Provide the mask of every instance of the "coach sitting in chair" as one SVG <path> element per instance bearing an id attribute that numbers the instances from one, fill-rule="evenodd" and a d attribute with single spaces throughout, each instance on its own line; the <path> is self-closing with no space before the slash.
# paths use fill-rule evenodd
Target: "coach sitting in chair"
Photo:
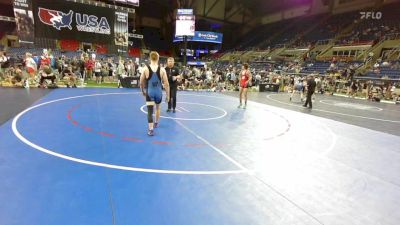
<path id="1" fill-rule="evenodd" d="M 39 73 L 40 78 L 39 87 L 43 88 L 44 87 L 44 81 L 47 80 L 51 80 L 51 81 L 54 86 L 56 78 L 56 77 L 52 71 L 52 69 L 47 65 L 45 65 Z"/>
<path id="2" fill-rule="evenodd" d="M 66 84 L 68 89 L 69 88 L 71 87 L 75 88 L 77 87 L 76 85 L 77 77 L 72 71 L 72 66 L 69 65 L 69 66 L 64 69 L 61 74 L 62 78 Z"/>

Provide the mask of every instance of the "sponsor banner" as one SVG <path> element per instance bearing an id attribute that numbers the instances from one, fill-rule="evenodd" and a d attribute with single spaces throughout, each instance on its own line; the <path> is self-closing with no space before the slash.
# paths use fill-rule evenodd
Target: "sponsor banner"
<path id="1" fill-rule="evenodd" d="M 222 44 L 223 38 L 223 34 L 221 33 L 212 32 L 200 31 L 195 31 L 195 33 L 193 37 L 187 37 L 187 40 L 190 42 L 206 42 L 213 43 Z M 181 42 L 183 41 L 183 37 L 179 36 L 175 36 L 173 42 Z"/>
<path id="2" fill-rule="evenodd" d="M 186 64 L 188 65 L 193 66 L 206 66 L 206 62 L 194 61 L 190 61 Z"/>
<path id="3" fill-rule="evenodd" d="M 14 11 L 15 20 L 17 27 L 17 31 L 20 43 L 33 44 L 35 35 L 34 30 L 34 17 L 32 9 L 32 1 L 30 0 L 15 0 L 13 1 Z"/>
<path id="4" fill-rule="evenodd" d="M 115 17 L 113 9 L 91 5 L 59 0 L 35 0 L 33 3 L 33 11 L 35 23 L 35 36 L 37 37 L 57 39 L 75 39 L 83 42 L 98 43 L 112 43 L 114 36 L 114 19 Z"/>
<path id="5" fill-rule="evenodd" d="M 115 15 L 114 34 L 114 41 L 115 45 L 120 46 L 128 46 L 128 13 L 126 12 L 119 11 L 115 11 Z"/>

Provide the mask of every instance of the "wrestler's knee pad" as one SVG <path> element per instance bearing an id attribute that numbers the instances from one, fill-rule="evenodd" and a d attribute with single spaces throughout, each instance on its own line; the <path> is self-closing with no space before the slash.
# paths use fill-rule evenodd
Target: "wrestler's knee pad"
<path id="1" fill-rule="evenodd" d="M 147 106 L 148 114 L 147 112 L 148 118 L 148 123 L 153 123 L 153 119 L 154 105 L 149 105 Z"/>

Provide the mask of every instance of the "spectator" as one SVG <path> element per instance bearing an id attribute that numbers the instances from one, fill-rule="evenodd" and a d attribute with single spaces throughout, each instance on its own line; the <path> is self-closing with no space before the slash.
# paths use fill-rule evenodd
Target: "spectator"
<path id="1" fill-rule="evenodd" d="M 140 77 L 143 72 L 144 68 L 145 68 L 145 64 L 143 62 L 138 69 L 137 72 L 138 70 L 138 76 Z"/>
<path id="2" fill-rule="evenodd" d="M 114 75 L 115 66 L 112 60 L 112 58 L 109 58 L 107 63 L 108 73 L 108 77 L 111 81 Z"/>
<path id="3" fill-rule="evenodd" d="M 51 59 L 50 57 L 47 49 L 43 49 L 43 53 L 41 57 L 40 58 L 40 66 L 41 68 L 45 66 L 49 66 L 50 68 L 51 64 Z"/>
<path id="4" fill-rule="evenodd" d="M 64 69 L 64 65 L 65 59 L 63 57 L 59 57 L 57 61 L 57 66 L 56 66 L 59 73 L 61 73 Z"/>
<path id="5" fill-rule="evenodd" d="M 126 68 L 127 72 L 127 76 L 134 76 L 135 72 L 135 66 L 132 60 L 128 60 L 130 61 L 128 62 Z"/>
<path id="6" fill-rule="evenodd" d="M 101 77 L 101 82 L 105 82 L 105 80 L 108 76 L 109 72 L 108 71 L 108 63 L 104 62 L 102 62 Z"/>
<path id="7" fill-rule="evenodd" d="M 257 86 L 258 87 L 261 81 L 261 77 L 260 73 L 257 73 L 255 77 L 255 86 Z"/>
<path id="8" fill-rule="evenodd" d="M 86 56 L 84 65 L 85 69 L 85 78 L 88 79 L 92 79 L 93 75 L 93 71 L 95 64 L 94 60 L 88 57 L 87 58 Z"/>
<path id="9" fill-rule="evenodd" d="M 17 68 L 13 74 L 12 74 L 10 78 L 11 78 L 10 81 L 12 84 L 13 85 L 17 87 L 24 87 L 25 85 L 25 76 L 24 78 L 23 73 L 21 69 L 19 68 Z"/>
<path id="10" fill-rule="evenodd" d="M 68 66 L 62 71 L 61 76 L 62 74 L 62 78 L 65 82 L 68 88 L 72 87 L 74 88 L 78 87 L 76 85 L 77 77 L 75 73 L 73 73 L 72 66 Z"/>
<path id="11" fill-rule="evenodd" d="M 36 74 L 37 70 L 37 65 L 35 61 L 32 57 L 32 54 L 30 53 L 26 53 L 25 60 L 25 65 L 27 73 L 30 75 L 30 78 L 34 78 Z"/>
<path id="12" fill-rule="evenodd" d="M 10 65 L 9 59 L 6 55 L 5 52 L 1 51 L 0 52 L 0 73 L 3 73 L 7 67 L 8 69 Z"/>
<path id="13" fill-rule="evenodd" d="M 97 84 L 101 84 L 101 75 L 102 65 L 100 61 L 99 60 L 98 58 L 95 62 L 94 70 L 96 81 Z"/>
<path id="14" fill-rule="evenodd" d="M 349 97 L 353 97 L 354 98 L 356 96 L 358 88 L 358 82 L 354 81 L 352 81 L 350 86 L 351 90 Z"/>
<path id="15" fill-rule="evenodd" d="M 52 71 L 52 70 L 49 65 L 44 65 L 39 73 L 40 77 L 39 87 L 44 88 L 47 86 L 44 83 L 45 80 L 51 80 L 51 81 L 54 86 L 56 78 L 56 77 Z"/>
<path id="16" fill-rule="evenodd" d="M 121 88 L 121 79 L 125 77 L 126 75 L 125 67 L 124 64 L 124 60 L 120 60 L 118 65 L 116 73 L 117 73 L 118 81 L 118 88 Z"/>

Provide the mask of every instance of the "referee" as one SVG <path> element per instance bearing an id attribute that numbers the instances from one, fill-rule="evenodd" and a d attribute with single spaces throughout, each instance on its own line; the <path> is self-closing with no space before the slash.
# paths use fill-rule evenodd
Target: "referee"
<path id="1" fill-rule="evenodd" d="M 174 58 L 170 57 L 167 60 L 167 67 L 165 68 L 170 86 L 170 99 L 168 103 L 168 107 L 167 112 L 170 112 L 172 108 L 172 112 L 175 113 L 176 104 L 177 100 L 176 101 L 177 93 L 178 82 L 180 79 L 180 75 L 179 70 L 178 68 L 174 66 Z"/>
<path id="2" fill-rule="evenodd" d="M 307 81 L 307 98 L 305 104 L 302 106 L 307 107 L 309 104 L 309 108 L 312 109 L 312 100 L 311 98 L 315 91 L 316 85 L 316 83 L 314 79 L 314 76 L 310 75 L 308 80 Z"/>

